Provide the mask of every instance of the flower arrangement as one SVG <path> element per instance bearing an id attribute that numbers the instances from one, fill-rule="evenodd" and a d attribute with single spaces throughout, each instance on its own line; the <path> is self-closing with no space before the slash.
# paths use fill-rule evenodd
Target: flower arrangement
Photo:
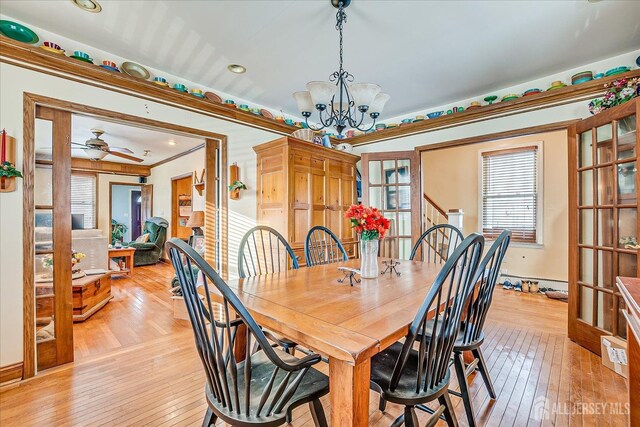
<path id="1" fill-rule="evenodd" d="M 383 239 L 389 228 L 390 224 L 389 220 L 385 218 L 377 208 L 370 207 L 366 207 L 362 205 L 351 205 L 345 214 L 345 218 L 349 219 L 353 228 L 360 234 L 362 240 L 370 240 Z"/>
<path id="2" fill-rule="evenodd" d="M 72 272 L 76 272 L 80 269 L 75 267 L 79 264 L 86 256 L 85 254 L 80 252 L 72 251 L 71 258 L 72 268 Z M 53 255 L 48 253 L 42 260 L 42 266 L 45 268 L 49 268 L 53 267 Z"/>
<path id="3" fill-rule="evenodd" d="M 602 98 L 593 99 L 589 104 L 589 110 L 591 114 L 597 114 L 604 110 L 624 103 L 640 95 L 640 78 L 634 78 L 630 79 L 623 78 L 612 81 L 610 84 L 605 84 L 604 86 L 607 90 Z"/>
<path id="4" fill-rule="evenodd" d="M 15 165 L 7 159 L 7 151 L 6 130 L 3 129 L 2 132 L 0 150 L 0 178 L 8 178 L 23 177 L 20 171 L 16 169 Z"/>
<path id="5" fill-rule="evenodd" d="M 228 185 L 228 189 L 231 193 L 231 191 L 242 190 L 247 190 L 247 188 L 245 184 L 243 182 L 236 180 L 230 185 Z"/>

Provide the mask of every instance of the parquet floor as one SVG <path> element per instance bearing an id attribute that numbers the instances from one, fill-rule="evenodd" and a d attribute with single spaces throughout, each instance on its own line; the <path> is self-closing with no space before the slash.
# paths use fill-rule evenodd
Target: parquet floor
<path id="1" fill-rule="evenodd" d="M 99 313 L 74 331 L 76 343 L 76 362 L 40 374 L 36 378 L 0 389 L 0 426 L 199 426 L 205 410 L 202 372 L 188 324 L 172 318 L 167 282 L 172 273 L 170 266 L 137 268 L 134 278 L 113 280 L 115 298 Z M 498 396 L 495 402 L 489 399 L 480 378 L 474 378 L 471 386 L 478 423 L 487 426 L 627 426 L 623 404 L 626 400 L 626 384 L 624 379 L 602 366 L 599 358 L 568 340 L 566 336 L 567 305 L 538 295 L 528 295 L 497 289 L 486 329 L 487 338 L 483 348 Z M 401 407 L 389 403 L 384 414 L 377 410 L 377 395 L 371 393 L 370 426 L 388 426 L 401 411 Z M 313 422 L 305 405 L 294 412 L 294 426 L 312 426 Z M 459 399 L 452 396 L 461 426 L 466 424 L 463 407 Z M 323 403 L 326 413 L 331 411 L 326 398 Z"/>

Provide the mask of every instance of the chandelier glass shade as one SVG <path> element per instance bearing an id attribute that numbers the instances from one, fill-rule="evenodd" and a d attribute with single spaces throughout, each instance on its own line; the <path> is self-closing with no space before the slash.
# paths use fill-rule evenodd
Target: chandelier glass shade
<path id="1" fill-rule="evenodd" d="M 346 21 L 347 17 L 344 9 L 349 5 L 351 0 L 332 0 L 332 4 L 339 9 L 336 15 L 336 28 L 339 32 L 339 69 L 330 75 L 329 81 L 312 81 L 306 84 L 306 91 L 295 92 L 293 96 L 302 115 L 310 128 L 318 130 L 333 126 L 340 136 L 345 128 L 350 128 L 366 131 L 374 128 L 377 119 L 381 114 L 390 97 L 387 93 L 382 93 L 379 85 L 371 83 L 353 83 L 354 77 L 343 68 L 343 25 Z M 310 125 L 309 119 L 315 109 L 318 113 L 319 123 Z M 364 124 L 367 114 L 372 120 L 371 124 Z"/>

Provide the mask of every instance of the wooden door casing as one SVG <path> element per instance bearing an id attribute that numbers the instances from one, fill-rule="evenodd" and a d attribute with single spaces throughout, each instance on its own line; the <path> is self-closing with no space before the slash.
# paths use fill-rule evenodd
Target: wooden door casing
<path id="1" fill-rule="evenodd" d="M 141 223 L 143 228 L 147 219 L 153 216 L 153 184 L 146 184 L 141 186 Z"/>

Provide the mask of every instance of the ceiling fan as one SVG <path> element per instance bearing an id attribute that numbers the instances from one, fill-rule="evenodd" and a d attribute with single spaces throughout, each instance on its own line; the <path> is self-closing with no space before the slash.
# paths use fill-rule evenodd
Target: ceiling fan
<path id="1" fill-rule="evenodd" d="M 97 161 L 101 160 L 109 154 L 126 159 L 138 162 L 143 162 L 144 160 L 140 158 L 130 155 L 134 153 L 130 149 L 121 147 L 110 147 L 104 140 L 100 138 L 104 133 L 104 131 L 99 129 L 91 129 L 91 131 L 94 135 L 94 137 L 87 140 L 84 144 L 72 142 L 72 144 L 80 147 L 73 147 L 73 149 L 80 149 L 85 150 L 85 154 L 92 160 Z"/>

